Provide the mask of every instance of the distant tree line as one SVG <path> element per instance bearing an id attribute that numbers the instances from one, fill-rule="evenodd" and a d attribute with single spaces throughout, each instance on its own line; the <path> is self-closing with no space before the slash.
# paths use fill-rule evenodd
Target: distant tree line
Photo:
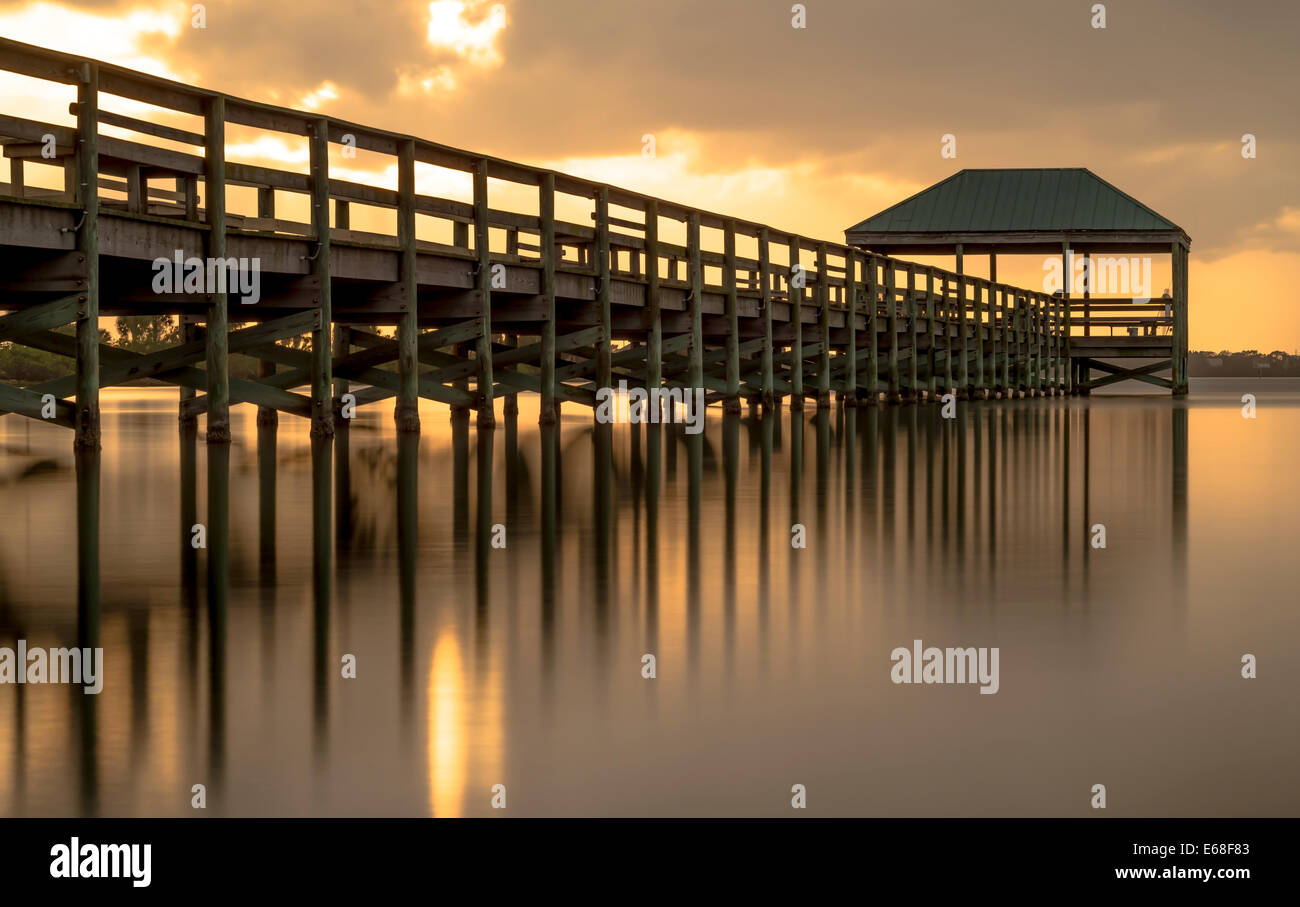
<path id="1" fill-rule="evenodd" d="M 170 315 L 119 316 L 114 322 L 114 331 L 100 330 L 100 342 L 133 352 L 146 354 L 180 345 L 183 341 L 182 327 L 178 318 Z M 20 342 L 0 342 L 0 382 L 22 386 L 52 380 L 72 373 L 76 365 L 72 359 L 23 346 Z M 257 359 L 234 353 L 230 359 L 230 375 L 240 378 L 256 378 L 258 373 Z M 284 346 L 302 350 L 310 350 L 310 333 L 278 341 Z M 65 335 L 75 335 L 74 325 L 66 325 L 54 330 Z M 143 378 L 140 383 L 158 384 L 167 383 Z M 231 322 L 231 331 L 243 327 L 241 323 Z"/>
<path id="2" fill-rule="evenodd" d="M 1300 356 L 1289 354 L 1280 350 L 1265 353 L 1255 350 L 1236 352 L 1223 351 L 1219 352 L 1189 351 L 1188 372 L 1189 377 L 1300 377 Z"/>

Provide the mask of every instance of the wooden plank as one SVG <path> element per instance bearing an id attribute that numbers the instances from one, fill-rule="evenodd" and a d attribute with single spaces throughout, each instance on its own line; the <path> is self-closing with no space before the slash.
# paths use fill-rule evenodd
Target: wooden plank
<path id="1" fill-rule="evenodd" d="M 67 428 L 73 428 L 76 423 L 76 407 L 63 401 L 55 401 L 55 416 L 47 420 L 42 414 L 45 407 L 43 393 L 19 388 L 0 383 L 0 414 L 10 412 L 23 415 L 40 421 L 49 422 Z"/>
<path id="2" fill-rule="evenodd" d="M 17 338 L 19 343 L 24 334 L 36 333 L 77 321 L 86 300 L 85 294 L 77 293 L 11 313 L 0 317 L 0 342 Z"/>

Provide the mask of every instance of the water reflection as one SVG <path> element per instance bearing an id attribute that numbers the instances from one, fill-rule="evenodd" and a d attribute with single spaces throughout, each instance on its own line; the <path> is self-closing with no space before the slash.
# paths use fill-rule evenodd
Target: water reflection
<path id="1" fill-rule="evenodd" d="M 424 436 L 395 435 L 384 421 L 359 419 L 343 440 L 312 440 L 294 424 L 257 423 L 250 446 L 199 445 L 193 424 L 176 431 L 165 404 L 144 396 L 134 429 L 118 428 L 119 458 L 78 455 L 71 470 L 4 486 L 4 500 L 19 513 L 28 498 L 52 501 L 45 518 L 0 528 L 0 634 L 38 644 L 104 645 L 112 671 L 100 698 L 37 687 L 0 687 L 0 715 L 12 732 L 0 758 L 0 801 L 8 813 L 188 814 L 191 783 L 206 783 L 210 811 L 227 814 L 368 813 L 488 815 L 493 784 L 508 785 L 512 813 L 768 813 L 758 790 L 814 768 L 844 793 L 844 812 L 982 810 L 976 779 L 1006 763 L 1041 783 L 1117 734 L 1086 719 L 1114 707 L 1109 676 L 1142 638 L 1151 675 L 1184 669 L 1190 654 L 1164 624 L 1171 611 L 1206 614 L 1205 595 L 1222 595 L 1230 581 L 1217 573 L 1189 583 L 1196 534 L 1192 423 L 1218 414 L 1163 401 L 1035 401 L 962 405 L 953 420 L 926 406 L 716 416 L 701 436 L 675 425 L 597 426 L 571 415 L 554 428 L 508 413 L 499 432 L 470 432 L 467 416 L 423 415 Z M 1019 676 L 983 711 L 989 730 L 973 729 L 969 696 L 902 697 L 887 681 L 887 651 L 901 640 L 934 637 L 938 644 L 1000 644 Z M 76 507 L 75 614 L 63 615 L 58 578 L 6 553 L 58 549 L 66 540 L 60 500 Z M 924 753 L 960 729 L 983 739 L 984 760 L 968 770 Z M 172 449 L 171 461 L 150 463 L 150 492 L 129 500 L 132 446 Z M 1163 759 L 1159 733 L 1126 713 L 1114 721 Z M 1033 766 L 1013 754 L 1045 726 L 1051 758 Z M 971 788 L 929 797 L 922 787 L 938 768 Z M 860 767 L 910 781 L 884 794 Z M 1281 730 L 1261 744 L 1294 753 L 1294 734 Z M 341 677 L 341 654 L 357 655 L 358 678 Z M 1107 549 L 1089 544 L 1095 522 L 1108 525 Z M 1293 619 L 1279 611 L 1263 622 L 1281 635 Z M 657 678 L 642 678 L 642 654 L 657 656 Z M 206 527 L 206 549 L 191 545 L 194 524 Z M 1060 812 L 1051 798 L 1019 811 Z M 1294 571 L 1279 559 L 1278 589 Z M 167 763 L 159 778 L 140 765 Z M 76 746 L 60 750 L 60 726 Z"/>

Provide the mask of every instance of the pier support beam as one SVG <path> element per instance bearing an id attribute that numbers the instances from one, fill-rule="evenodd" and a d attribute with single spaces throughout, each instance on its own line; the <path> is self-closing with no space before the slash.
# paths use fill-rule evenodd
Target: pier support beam
<path id="1" fill-rule="evenodd" d="M 773 340 L 771 271 L 769 241 L 769 234 L 767 228 L 760 228 L 758 238 L 758 254 L 760 282 L 760 302 L 762 310 L 763 339 L 760 388 L 763 414 L 768 415 L 775 411 L 775 404 L 773 383 L 774 359 Z"/>
<path id="2" fill-rule="evenodd" d="M 555 233 L 555 178 L 553 173 L 545 173 L 541 179 L 539 189 L 540 250 L 541 262 L 541 292 L 544 308 L 540 353 L 540 379 L 541 409 L 539 415 L 539 424 L 552 425 L 558 421 L 555 366 L 556 344 L 556 297 L 555 284 L 556 262 Z"/>
<path id="3" fill-rule="evenodd" d="M 725 299 L 725 314 L 727 325 L 726 348 L 726 388 L 724 402 L 724 413 L 740 414 L 740 372 L 739 349 L 740 345 L 739 330 L 738 297 L 736 274 L 735 221 L 727 220 L 724 226 L 724 254 L 723 275 Z"/>
<path id="4" fill-rule="evenodd" d="M 100 380 L 98 319 L 99 311 L 98 182 L 98 91 L 99 73 L 97 63 L 85 63 L 82 68 L 77 88 L 78 102 L 77 116 L 78 144 L 76 162 L 79 196 L 82 208 L 81 228 L 77 234 L 77 250 L 85 258 L 86 270 L 85 290 L 77 312 L 76 328 L 77 342 L 74 450 L 99 451 L 101 439 L 99 393 Z"/>
<path id="5" fill-rule="evenodd" d="M 985 364 L 985 346 L 984 342 L 985 328 L 985 316 L 986 306 L 983 300 L 987 285 L 984 281 L 976 280 L 973 286 L 973 318 L 975 330 L 975 396 L 980 399 L 985 399 L 987 395 L 987 390 Z"/>
<path id="6" fill-rule="evenodd" d="M 1185 396 L 1188 392 L 1187 360 L 1188 355 L 1188 249 L 1180 242 L 1174 242 L 1171 249 L 1172 299 L 1172 366 L 1171 371 L 1173 396 Z"/>
<path id="7" fill-rule="evenodd" d="M 868 338 L 868 361 L 867 394 L 872 405 L 878 405 L 880 401 L 879 380 L 879 294 L 877 276 L 877 260 L 875 255 L 868 255 L 865 264 L 865 285 L 867 313 L 866 320 L 866 330 Z"/>
<path id="8" fill-rule="evenodd" d="M 787 287 L 790 310 L 790 321 L 793 327 L 793 343 L 790 353 L 790 376 L 789 381 L 791 389 L 790 408 L 793 412 L 802 410 L 803 402 L 802 302 L 803 294 L 803 285 L 807 279 L 800 262 L 800 241 L 798 237 L 793 236 L 788 239 L 789 255 L 789 270 L 787 278 Z"/>
<path id="9" fill-rule="evenodd" d="M 895 261 L 885 258 L 883 265 L 884 273 L 885 303 L 887 307 L 887 327 L 889 334 L 888 371 L 889 369 L 888 400 L 890 404 L 902 403 L 897 310 L 898 304 L 896 293 Z"/>
<path id="10" fill-rule="evenodd" d="M 934 271 L 933 267 L 927 267 L 925 273 L 926 280 L 925 289 L 926 322 L 928 342 L 928 351 L 927 355 L 928 373 L 927 394 L 931 403 L 937 399 L 937 380 L 938 362 L 936 330 L 936 306 L 934 278 Z"/>
<path id="11" fill-rule="evenodd" d="M 328 120 L 322 118 L 312 121 L 309 152 L 310 160 L 311 220 L 316 246 L 311 272 L 318 280 L 320 322 L 312 336 L 311 386 L 312 390 L 311 433 L 312 437 L 330 437 L 334 434 L 332 388 L 332 311 L 329 177 L 328 154 Z"/>
<path id="12" fill-rule="evenodd" d="M 476 257 L 476 294 L 480 312 L 480 332 L 477 339 L 475 356 L 477 369 L 476 382 L 477 426 L 481 429 L 495 428 L 493 385 L 492 329 L 491 308 L 491 273 L 487 163 L 486 159 L 479 159 L 475 164 L 473 183 L 474 213 L 474 240 Z"/>
<path id="13" fill-rule="evenodd" d="M 842 398 L 847 406 L 857 406 L 857 360 L 858 346 L 856 324 L 859 297 L 857 279 L 858 255 L 851 247 L 845 254 L 845 279 L 844 298 L 848 333 L 847 350 L 847 372 L 842 391 Z"/>
<path id="14" fill-rule="evenodd" d="M 652 395 L 649 399 L 653 401 L 657 399 L 652 393 L 662 384 L 662 367 L 663 361 L 659 263 L 658 203 L 655 199 L 647 199 L 644 204 L 644 232 L 645 246 L 646 300 L 644 310 L 644 323 L 647 333 L 645 364 L 646 392 Z M 652 422 L 657 422 L 658 413 L 648 414 Z"/>
<path id="15" fill-rule="evenodd" d="M 687 386 L 692 389 L 699 388 L 703 386 L 703 340 L 702 317 L 703 274 L 700 240 L 700 213 L 692 210 L 687 219 L 688 276 L 689 286 L 688 312 L 690 324 L 690 345 L 688 350 Z"/>
<path id="16" fill-rule="evenodd" d="M 207 420 L 206 439 L 209 444 L 230 442 L 228 328 L 227 295 L 223 292 L 209 295 L 205 328 L 207 348 L 206 367 L 207 389 Z M 225 98 L 218 96 L 207 99 L 205 106 L 205 218 L 208 230 L 207 252 L 210 259 L 226 259 L 226 205 L 224 148 L 225 138 Z"/>
<path id="17" fill-rule="evenodd" d="M 830 291 L 827 267 L 827 247 L 825 243 L 819 243 L 817 249 L 817 295 L 820 342 L 818 353 L 818 380 L 816 405 L 818 411 L 830 408 L 830 351 L 831 347 L 830 326 Z"/>
<path id="18" fill-rule="evenodd" d="M 395 429 L 400 433 L 418 433 L 421 428 L 418 406 L 418 308 L 417 253 L 415 219 L 415 141 L 406 138 L 398 144 L 398 202 L 397 229 L 400 248 L 399 269 L 399 285 L 403 308 L 397 328 L 399 381 L 394 413 Z"/>
<path id="19" fill-rule="evenodd" d="M 905 394 L 908 399 L 915 401 L 920 399 L 919 382 L 919 366 L 918 361 L 920 353 L 919 340 L 919 315 L 914 264 L 909 262 L 907 268 L 906 310 L 909 323 L 909 334 L 910 352 L 908 370 L 909 388 Z"/>
<path id="20" fill-rule="evenodd" d="M 970 399 L 969 360 L 969 336 L 966 294 L 966 282 L 964 274 L 963 244 L 957 244 L 956 249 L 955 263 L 957 278 L 956 286 L 958 319 L 960 366 L 958 370 L 958 390 L 957 395 L 959 399 Z"/>
<path id="21" fill-rule="evenodd" d="M 608 188 L 603 186 L 597 190 L 595 211 L 596 217 L 597 290 L 596 294 L 600 315 L 602 334 L 597 346 L 596 384 L 599 389 L 612 387 L 612 317 L 611 313 L 612 301 Z"/>

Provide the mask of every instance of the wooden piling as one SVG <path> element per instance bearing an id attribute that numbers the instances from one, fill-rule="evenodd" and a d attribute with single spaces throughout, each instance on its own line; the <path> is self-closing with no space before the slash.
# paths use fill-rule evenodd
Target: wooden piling
<path id="1" fill-rule="evenodd" d="M 702 388 L 703 382 L 703 340 L 702 319 L 703 297 L 703 272 L 700 242 L 700 215 L 698 211 L 691 211 L 687 219 L 688 276 L 689 286 L 688 311 L 690 326 L 690 344 L 688 350 L 688 364 L 686 382 L 690 389 Z"/>
<path id="2" fill-rule="evenodd" d="M 474 239 L 476 258 L 476 274 L 475 289 L 480 312 L 480 329 L 476 344 L 476 385 L 477 423 L 479 428 L 495 428 L 493 381 L 491 298 L 492 267 L 490 246 L 487 160 L 480 157 L 475 164 L 473 183 L 474 213 Z"/>
<path id="3" fill-rule="evenodd" d="M 816 407 L 819 411 L 830 407 L 830 372 L 831 350 L 830 325 L 830 290 L 827 269 L 827 243 L 819 243 L 817 247 L 817 288 L 816 293 L 818 308 L 819 336 L 818 365 L 818 381 Z"/>
<path id="4" fill-rule="evenodd" d="M 845 250 L 845 316 L 847 327 L 846 374 L 842 392 L 846 406 L 857 406 L 857 365 L 858 345 L 856 325 L 856 318 L 859 306 L 858 281 L 857 275 L 858 255 L 851 247 Z"/>
<path id="5" fill-rule="evenodd" d="M 761 395 L 763 414 L 768 415 L 775 411 L 774 390 L 774 361 L 772 311 L 772 280 L 769 243 L 769 234 L 767 228 L 760 228 L 758 235 L 759 275 L 760 283 L 760 303 L 762 310 L 763 343 L 761 369 Z"/>
<path id="6" fill-rule="evenodd" d="M 608 188 L 603 186 L 597 190 L 595 212 L 596 218 L 596 256 L 597 302 L 602 331 L 597 347 L 596 383 L 598 388 L 608 388 L 612 386 L 612 301 L 610 232 Z"/>
<path id="7" fill-rule="evenodd" d="M 394 413 L 395 428 L 400 433 L 418 433 L 421 427 L 418 409 L 418 306 L 417 251 L 415 204 L 415 141 L 405 138 L 398 145 L 398 206 L 397 227 L 400 252 L 398 275 L 402 310 L 397 328 L 399 378 Z"/>
<path id="8" fill-rule="evenodd" d="M 99 350 L 98 131 L 98 99 L 99 69 L 94 62 L 82 66 L 78 86 L 77 138 L 78 144 L 76 162 L 82 220 L 76 239 L 77 252 L 85 259 L 86 273 L 85 288 L 77 310 L 76 402 L 74 448 L 85 451 L 100 449 L 101 437 L 99 394 L 100 375 Z"/>
<path id="9" fill-rule="evenodd" d="M 803 369 L 802 308 L 803 288 L 795 286 L 796 274 L 806 281 L 802 273 L 800 259 L 801 245 L 798 236 L 791 236 L 788 241 L 789 257 L 789 270 L 787 278 L 787 287 L 790 311 L 790 320 L 793 330 L 793 343 L 790 354 L 790 382 L 791 390 L 790 407 L 792 411 L 801 410 L 803 405 Z"/>
<path id="10" fill-rule="evenodd" d="M 332 312 L 329 173 L 328 150 L 328 121 L 322 117 L 311 121 L 309 154 L 310 160 L 311 216 L 312 233 L 317 242 L 310 270 L 319 282 L 318 295 L 319 322 L 312 335 L 312 378 L 311 435 L 317 437 L 333 436 L 332 367 L 331 334 Z"/>
<path id="11" fill-rule="evenodd" d="M 926 283 L 925 293 L 926 305 L 926 319 L 928 343 L 927 357 L 928 371 L 927 394 L 931 401 L 937 399 L 937 379 L 938 361 L 936 331 L 936 303 L 934 291 L 934 270 L 931 266 L 925 269 Z"/>
<path id="12" fill-rule="evenodd" d="M 910 352 L 908 368 L 909 387 L 906 395 L 909 399 L 918 400 L 920 396 L 919 387 L 919 316 L 916 281 L 916 264 L 909 262 L 907 268 L 906 310 L 909 323 L 909 336 Z"/>
<path id="13" fill-rule="evenodd" d="M 966 295 L 966 281 L 964 275 L 963 244 L 956 244 L 956 283 L 960 356 L 960 367 L 958 371 L 959 388 L 957 396 L 961 399 L 968 399 L 970 395 L 969 366 L 969 336 Z"/>
<path id="14" fill-rule="evenodd" d="M 895 285 L 895 262 L 891 259 L 886 258 L 883 263 L 883 270 L 885 293 L 885 302 L 887 306 L 887 328 L 889 335 L 888 374 L 888 402 L 894 404 L 901 403 L 901 381 L 899 361 L 898 308 Z"/>
<path id="15" fill-rule="evenodd" d="M 651 394 L 662 384 L 662 331 L 659 262 L 658 202 L 652 198 L 644 202 L 644 231 L 645 249 L 646 299 L 644 311 L 644 324 L 647 331 L 645 370 L 646 391 Z M 652 422 L 658 422 L 658 412 L 649 414 Z"/>
<path id="16" fill-rule="evenodd" d="M 736 277 L 735 222 L 729 219 L 724 223 L 724 252 L 723 279 L 725 299 L 725 315 L 727 324 L 726 347 L 726 388 L 723 412 L 739 414 L 740 410 L 740 383 L 738 290 Z"/>
<path id="17" fill-rule="evenodd" d="M 984 299 L 987 282 L 976 279 L 973 283 L 973 317 L 975 332 L 974 344 L 975 348 L 975 389 L 976 397 L 982 399 L 987 398 L 987 390 L 985 366 L 985 314 L 986 308 Z"/>
<path id="18" fill-rule="evenodd" d="M 555 174 L 548 172 L 541 176 L 539 191 L 540 253 L 541 259 L 541 292 L 544 308 L 540 352 L 540 385 L 541 405 L 539 424 L 554 425 L 558 420 L 556 373 L 556 295 L 555 200 Z"/>
<path id="19" fill-rule="evenodd" d="M 865 275 L 867 306 L 868 364 L 867 389 L 869 401 L 875 406 L 880 402 L 879 379 L 879 345 L 878 341 L 879 311 L 879 293 L 877 277 L 877 260 L 875 255 L 868 255 L 865 264 L 866 270 Z"/>
<path id="20" fill-rule="evenodd" d="M 223 292 L 209 293 L 205 328 L 206 350 L 206 386 L 207 420 L 206 439 L 208 443 L 228 443 L 231 439 L 229 418 L 228 327 L 227 295 Z M 219 95 L 207 100 L 205 106 L 205 216 L 208 233 L 207 253 L 210 259 L 226 259 L 226 205 L 224 148 L 225 140 L 225 99 Z"/>

